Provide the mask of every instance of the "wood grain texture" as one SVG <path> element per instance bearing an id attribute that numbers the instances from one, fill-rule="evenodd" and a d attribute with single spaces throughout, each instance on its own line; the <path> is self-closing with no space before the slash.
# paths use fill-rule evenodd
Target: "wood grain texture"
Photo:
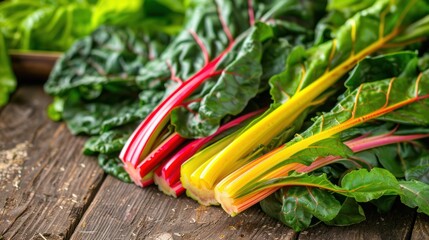
<path id="1" fill-rule="evenodd" d="M 297 236 L 293 231 L 266 216 L 257 206 L 235 217 L 230 217 L 219 207 L 208 207 L 200 206 L 194 201 L 184 196 L 177 199 L 163 195 L 154 187 L 142 189 L 130 184 L 125 184 L 111 177 L 107 177 L 87 212 L 73 234 L 72 239 L 293 239 Z"/>
<path id="2" fill-rule="evenodd" d="M 429 239 L 429 216 L 422 214 L 418 214 L 411 237 L 411 240 L 416 240 Z"/>
<path id="3" fill-rule="evenodd" d="M 65 125 L 52 122 L 45 116 L 46 108 L 51 98 L 44 94 L 41 86 L 27 86 L 19 89 L 13 97 L 11 102 L 1 112 L 0 121 L 0 235 L 7 239 L 64 239 L 70 236 L 103 180 L 104 175 L 93 159 L 82 156 L 81 151 L 84 139 L 70 135 Z"/>
<path id="4" fill-rule="evenodd" d="M 410 238 L 415 216 L 415 211 L 404 206 L 398 203 L 394 207 L 389 213 L 384 214 L 380 214 L 376 212 L 375 208 L 366 209 L 365 212 L 367 220 L 359 224 L 345 227 L 334 227 L 321 224 L 313 228 L 307 230 L 300 233 L 298 240 L 316 239 L 325 240 L 367 240 L 369 239 L 374 240 L 378 239 L 382 240 L 387 239 L 391 240 L 400 239 L 408 239 Z"/>

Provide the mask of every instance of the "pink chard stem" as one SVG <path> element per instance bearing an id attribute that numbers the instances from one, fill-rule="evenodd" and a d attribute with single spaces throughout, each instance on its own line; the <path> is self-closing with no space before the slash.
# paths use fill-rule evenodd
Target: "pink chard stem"
<path id="1" fill-rule="evenodd" d="M 393 135 L 397 129 L 396 127 L 395 129 L 388 133 L 380 135 L 374 136 L 370 136 L 367 134 L 345 142 L 343 143 L 346 145 L 355 153 L 356 153 L 371 149 L 396 143 L 407 142 L 424 138 L 429 137 L 429 134 L 421 134 L 399 135 Z M 344 158 L 340 156 L 328 156 L 326 157 L 319 158 L 312 163 L 312 164 L 308 166 L 303 165 L 296 171 L 301 172 L 310 172 L 315 170 L 321 167 L 331 164 Z"/>
<path id="2" fill-rule="evenodd" d="M 214 138 L 220 134 L 230 129 L 239 125 L 245 121 L 249 119 L 259 115 L 263 113 L 267 109 L 262 109 L 246 114 L 235 119 L 221 126 L 216 132 L 209 136 L 201 139 L 194 140 L 187 144 L 181 149 L 177 152 L 168 160 L 160 165 L 155 171 L 155 182 L 164 193 L 174 192 L 175 196 L 179 196 L 184 190 L 180 182 L 180 169 L 182 164 L 205 146 Z M 163 189 L 161 188 L 172 188 L 170 189 Z"/>
<path id="3" fill-rule="evenodd" d="M 184 102 L 204 81 L 222 73 L 222 71 L 216 71 L 217 66 L 226 54 L 230 52 L 234 44 L 228 29 L 227 34 L 231 41 L 225 51 L 211 61 L 206 63 L 206 65 L 186 81 L 182 82 L 179 87 L 155 108 L 142 122 L 130 137 L 120 153 L 120 157 L 126 166 L 125 168 L 130 175 L 132 179 L 137 185 L 142 186 L 141 182 L 143 177 L 153 170 L 153 166 L 161 162 L 164 158 L 149 155 L 155 141 L 164 127 L 166 126 L 170 119 L 170 115 L 174 108 L 181 106 Z M 191 33 L 201 48 L 201 41 Z M 209 55 L 204 48 L 202 48 L 205 58 Z M 223 27 L 227 28 L 223 21 L 222 23 Z"/>

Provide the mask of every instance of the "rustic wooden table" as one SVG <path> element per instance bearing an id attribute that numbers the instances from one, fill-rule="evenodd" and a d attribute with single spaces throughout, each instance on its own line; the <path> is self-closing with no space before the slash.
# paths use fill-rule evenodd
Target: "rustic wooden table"
<path id="1" fill-rule="evenodd" d="M 8 105 L 0 110 L 0 239 L 186 239 L 338 239 L 429 239 L 429 218 L 412 210 L 399 205 L 389 214 L 378 214 L 373 209 L 367 212 L 367 222 L 348 227 L 330 227 L 320 224 L 306 231 L 297 233 L 264 215 L 258 207 L 254 207 L 234 218 L 228 216 L 218 207 L 202 207 L 186 197 L 174 199 L 158 192 L 154 187 L 142 189 L 130 184 L 126 184 L 104 174 L 93 158 L 82 155 L 83 137 L 72 136 L 63 123 L 54 123 L 48 119 L 45 112 L 51 98 L 44 93 L 40 85 L 28 86 L 20 86 Z"/>

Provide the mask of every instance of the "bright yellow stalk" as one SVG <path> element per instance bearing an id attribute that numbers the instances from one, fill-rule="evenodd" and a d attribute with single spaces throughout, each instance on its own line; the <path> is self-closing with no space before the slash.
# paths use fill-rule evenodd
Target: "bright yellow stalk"
<path id="1" fill-rule="evenodd" d="M 284 129 L 292 124 L 301 113 L 311 105 L 314 100 L 331 86 L 341 77 L 354 67 L 359 61 L 383 47 L 388 42 L 398 35 L 399 32 L 397 28 L 389 34 L 369 46 L 358 53 L 350 55 L 350 58 L 343 62 L 339 65 L 324 74 L 311 84 L 298 92 L 286 102 L 261 119 L 245 131 L 217 155 L 210 163 L 201 175 L 201 179 L 208 187 L 214 187 L 221 179 L 220 175 L 225 175 L 225 171 L 229 173 L 235 170 L 231 166 L 248 154 L 259 145 L 267 143 L 278 134 L 280 130 Z"/>
<path id="2" fill-rule="evenodd" d="M 387 113 L 400 108 L 409 104 L 421 100 L 416 93 L 416 97 L 399 102 L 388 106 L 388 99 L 386 99 L 386 104 L 378 110 L 357 118 L 354 117 L 355 110 L 354 108 L 350 119 L 343 123 L 327 129 L 307 138 L 301 140 L 287 147 L 280 147 L 237 170 L 221 181 L 215 188 L 215 195 L 216 199 L 229 214 L 235 215 L 249 206 L 251 202 L 260 201 L 261 192 L 252 192 L 241 198 L 236 199 L 239 193 L 246 185 L 255 183 L 259 181 L 265 180 L 287 175 L 291 170 L 296 170 L 302 166 L 302 164 L 296 163 L 291 163 L 273 170 L 269 173 L 265 174 L 266 170 L 270 169 L 280 163 L 288 159 L 298 152 L 304 149 L 311 148 L 311 145 L 325 139 L 333 136 L 345 130 L 356 126 L 371 119 L 379 117 Z M 263 190 L 263 197 L 270 192 L 274 192 L 278 187 L 274 186 L 272 188 Z M 359 91 L 357 92 L 355 106 L 358 104 Z M 418 83 L 422 75 L 419 75 L 416 82 Z M 395 80 L 392 78 L 391 83 Z"/>
<path id="3" fill-rule="evenodd" d="M 240 131 L 236 131 L 220 140 L 196 154 L 191 158 L 184 163 L 181 167 L 181 181 L 183 186 L 186 190 L 187 195 L 192 198 L 204 205 L 216 204 L 217 203 L 214 197 L 214 191 L 205 192 L 200 183 L 199 179 L 199 175 L 203 169 L 202 168 L 208 164 L 209 160 L 221 150 L 229 144 L 238 136 Z"/>

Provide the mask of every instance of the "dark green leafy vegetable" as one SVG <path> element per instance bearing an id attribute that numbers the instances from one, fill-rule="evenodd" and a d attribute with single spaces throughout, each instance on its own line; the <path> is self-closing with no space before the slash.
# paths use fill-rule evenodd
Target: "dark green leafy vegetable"
<path id="1" fill-rule="evenodd" d="M 136 78 L 140 69 L 152 58 L 158 56 L 163 49 L 168 40 L 167 36 L 163 36 L 151 37 L 139 29 L 123 28 L 125 27 L 102 26 L 88 36 L 75 43 L 72 48 L 67 51 L 56 64 L 45 86 L 46 93 L 58 96 L 67 96 L 70 92 L 74 90 L 79 92 L 81 97 L 87 99 L 93 99 L 99 97 L 103 91 L 107 91 L 118 94 L 135 94 L 139 92 L 136 83 Z"/>
<path id="2" fill-rule="evenodd" d="M 155 26 L 150 27 L 146 21 L 152 21 L 159 20 L 157 27 L 157 31 L 161 31 L 168 26 L 181 25 L 181 13 L 184 10 L 182 1 L 177 1 L 173 10 L 167 6 L 168 2 L 163 3 L 161 0 L 147 1 L 138 0 L 130 1 L 102 0 L 74 0 L 70 1 L 54 0 L 17 0 L 13 1 L 5 1 L 0 4 L 0 30 L 4 35 L 10 49 L 35 50 L 46 50 L 63 51 L 70 47 L 75 41 L 89 34 L 99 26 L 103 24 L 127 26 L 145 26 L 148 28 L 154 28 Z M 148 6 L 152 8 L 153 12 L 144 11 Z M 156 15 L 155 10 L 160 10 Z"/>
<path id="3" fill-rule="evenodd" d="M 396 61 L 395 66 L 402 66 L 402 71 L 396 76 L 392 77 L 390 72 L 386 71 L 385 74 L 375 73 L 375 78 L 365 78 L 361 84 L 345 84 L 349 87 L 332 110 L 315 118 L 313 125 L 284 145 L 258 158 L 229 175 L 218 184 L 215 190 L 216 198 L 228 212 L 237 213 L 276 190 L 283 185 L 277 182 L 288 179 L 288 173 L 295 170 L 301 172 L 311 172 L 320 167 L 348 158 L 356 167 L 372 167 L 373 163 L 362 161 L 353 157 L 353 152 L 356 152 L 403 141 L 408 141 L 429 136 L 427 132 L 428 120 L 419 114 L 428 111 L 429 87 L 429 70 L 419 73 L 417 57 L 409 59 L 407 53 L 399 53 L 395 55 L 386 55 L 386 64 L 390 65 Z M 369 124 L 375 119 L 414 126 L 419 134 L 409 130 L 410 135 L 403 135 L 397 136 L 394 129 L 389 132 L 375 136 L 370 136 L 372 132 L 368 125 L 364 125 L 364 135 L 346 142 L 340 138 L 342 133 L 347 133 L 342 136 L 350 136 L 350 132 L 360 132 L 352 129 L 364 123 Z M 398 154 L 401 159 L 401 152 L 381 150 L 372 154 L 380 158 L 380 165 L 400 176 L 399 171 L 405 171 L 407 167 L 402 168 L 395 161 Z M 362 193 L 356 193 L 352 196 L 358 201 L 369 201 L 380 197 L 386 194 L 375 191 L 374 195 Z M 385 177 L 386 182 L 380 184 L 379 191 L 393 189 L 396 178 L 390 171 L 389 176 Z M 358 188 L 352 183 L 360 183 L 351 181 L 341 186 L 349 189 Z M 372 72 L 367 67 L 357 67 L 356 71 Z M 367 175 L 361 181 L 370 180 Z M 350 79 L 354 79 L 354 75 L 360 73 L 354 72 Z M 406 133 L 406 128 L 399 132 Z M 401 117 L 408 114 L 409 118 Z M 391 174 L 395 179 L 389 179 Z M 406 64 L 399 64 L 405 60 Z M 387 75 L 391 78 L 384 79 Z M 381 76 L 381 80 L 375 80 Z M 359 162 L 365 163 L 360 166 Z M 377 188 L 376 184 L 371 186 Z"/>
<path id="4" fill-rule="evenodd" d="M 236 1 L 234 5 L 228 1 L 220 1 L 218 6 L 221 10 L 222 15 L 231 30 L 238 29 L 232 35 L 237 35 L 236 45 L 228 55 L 218 64 L 222 74 L 214 77 L 212 81 L 207 83 L 210 87 L 209 91 L 196 92 L 192 99 L 198 99 L 190 104 L 175 110 L 172 114 L 172 123 L 180 134 L 187 137 L 195 137 L 206 136 L 217 129 L 221 120 L 228 115 L 235 115 L 243 110 L 249 100 L 262 90 L 268 88 L 266 83 L 271 76 L 284 69 L 283 63 L 286 59 L 290 51 L 295 44 L 307 44 L 313 35 L 313 27 L 320 16 L 324 11 L 325 2 L 301 1 L 289 0 L 287 1 L 256 1 L 254 9 L 255 21 L 265 21 L 269 18 L 277 20 L 270 26 L 272 30 L 267 29 L 262 33 L 262 25 L 258 25 L 259 36 L 255 36 L 240 43 L 238 34 L 246 31 L 250 27 L 247 13 L 239 17 L 233 15 L 238 11 L 247 12 L 239 9 L 248 9 L 247 1 Z M 198 37 L 203 38 L 205 43 L 214 41 L 197 32 Z M 271 61 L 263 61 L 275 57 L 274 65 Z M 277 56 L 270 55 L 275 51 Z M 216 55 L 208 53 L 211 57 Z M 203 90 L 208 88 L 203 86 Z"/>
<path id="5" fill-rule="evenodd" d="M 254 0 L 250 1 L 202 0 L 188 2 L 186 6 L 173 0 L 144 1 L 143 16 L 153 13 L 188 11 L 185 29 L 177 28 L 175 13 L 156 30 L 157 20 L 144 18 L 143 31 L 139 29 L 103 27 L 75 45 L 59 62 L 45 89 L 56 98 L 48 111 L 52 119 L 64 119 L 73 133 L 93 135 L 84 146 L 84 154 L 99 155 L 99 163 L 105 172 L 127 182 L 133 181 L 139 185 L 151 184 L 155 168 L 170 154 L 179 154 L 185 137 L 197 138 L 209 135 L 234 115 L 253 108 L 251 101 L 257 102 L 270 91 L 274 102 L 271 108 L 261 119 L 276 111 L 277 115 L 262 125 L 255 121 L 242 131 L 233 133 L 228 140 L 236 143 L 221 151 L 228 163 L 209 161 L 218 157 L 213 154 L 203 165 L 193 162 L 191 166 L 199 176 L 188 171 L 190 188 L 195 188 L 194 197 L 203 189 L 214 203 L 219 202 L 229 214 L 236 214 L 266 197 L 261 203 L 263 210 L 295 230 L 300 231 L 319 222 L 330 225 L 345 226 L 366 220 L 361 203 L 373 204 L 382 212 L 388 211 L 397 199 L 420 212 L 429 214 L 429 152 L 424 142 L 417 139 L 429 136 L 429 122 L 427 118 L 429 93 L 427 55 L 417 59 L 417 52 L 397 52 L 404 49 L 425 50 L 424 40 L 429 30 L 429 2 L 421 0 L 407 2 L 384 0 L 330 0 L 327 6 L 329 13 L 323 17 L 326 2 L 289 0 L 285 1 Z M 109 14 L 115 7 L 107 5 L 95 18 L 100 22 L 118 23 L 140 19 Z M 142 126 L 132 138 L 130 152 L 127 147 L 122 161 L 117 157 L 134 127 L 144 118 Z M 344 93 L 338 97 L 338 104 L 332 108 L 340 85 L 333 84 L 341 78 L 345 80 Z M 182 192 L 181 183 L 168 184 L 173 190 Z M 170 174 L 178 180 L 179 172 L 169 165 Z M 179 32 L 172 39 L 161 32 Z M 240 169 L 229 175 L 221 169 Z M 306 115 L 322 111 L 310 121 Z M 210 175 L 209 166 L 220 174 Z M 303 125 L 307 131 L 296 134 Z M 257 125 L 252 134 L 245 132 Z M 266 132 L 267 127 L 281 124 Z M 146 135 L 140 139 L 141 128 Z M 374 54 L 386 54 L 381 56 L 366 57 Z M 254 144 L 253 139 L 265 138 Z M 295 134 L 293 140 L 282 146 Z"/>
<path id="6" fill-rule="evenodd" d="M 370 171 L 363 169 L 350 172 L 343 177 L 338 185 L 331 182 L 324 173 L 319 176 L 309 175 L 293 174 L 286 178 L 277 179 L 272 181 L 285 185 L 298 186 L 311 186 L 310 188 L 306 187 L 285 188 L 266 199 L 261 204 L 264 211 L 271 216 L 278 219 L 295 230 L 300 231 L 310 226 L 313 216 L 330 224 L 335 224 L 339 219 L 332 221 L 340 211 L 341 205 L 335 197 L 326 191 L 333 192 L 354 199 L 358 202 L 368 202 L 383 196 L 396 195 L 400 196 L 402 203 L 413 208 L 418 206 L 418 211 L 428 214 L 429 185 L 417 181 L 398 181 L 389 171 L 379 168 L 375 168 Z M 341 218 L 340 224 L 356 223 L 364 219 L 364 215 L 361 208 L 354 202 L 343 205 L 342 213 L 348 212 L 352 218 L 347 220 Z M 326 216 L 319 214 L 313 210 L 318 209 L 318 205 L 323 200 L 325 205 L 335 206 L 335 216 L 330 219 Z M 303 198 L 311 198 L 313 201 L 307 201 L 307 206 L 294 205 L 304 197 L 296 195 L 297 191 L 307 196 Z M 287 197 L 295 197 L 294 201 L 288 202 Z M 313 192 L 319 192 L 319 196 L 315 196 Z M 324 198 L 317 198 L 324 195 L 321 194 L 325 194 Z"/>
<path id="7" fill-rule="evenodd" d="M 366 219 L 364 212 L 364 211 L 360 205 L 352 198 L 346 198 L 343 202 L 341 206 L 341 208 L 337 215 L 331 220 L 329 221 L 324 221 L 325 224 L 336 226 L 348 226 L 354 224 L 360 223 Z"/>
<path id="8" fill-rule="evenodd" d="M 9 96 L 9 94 L 15 90 L 16 86 L 16 80 L 11 68 L 10 62 L 7 55 L 7 48 L 2 34 L 0 31 L 0 87 L 0 107 L 4 105 L 8 102 Z"/>
<path id="9" fill-rule="evenodd" d="M 84 154 L 88 155 L 102 153 L 102 154 L 117 155 L 120 151 L 131 133 L 131 129 L 116 129 L 105 132 L 98 136 L 94 136 L 88 139 L 84 147 Z"/>
<path id="10" fill-rule="evenodd" d="M 122 162 L 117 156 L 111 156 L 103 154 L 98 155 L 98 163 L 101 168 L 108 174 L 113 176 L 124 182 L 128 183 L 132 182 L 127 172 L 124 170 Z"/>
<path id="11" fill-rule="evenodd" d="M 137 29 L 126 28 L 122 27 L 102 26 L 89 36 L 77 42 L 57 63 L 48 81 L 45 85 L 45 90 L 56 97 L 48 110 L 49 116 L 55 120 L 64 119 L 72 134 L 87 134 L 96 136 L 89 139 L 85 146 L 84 154 L 101 154 L 99 162 L 107 173 L 112 174 L 120 179 L 126 179 L 127 174 L 120 163 L 116 160 L 119 153 L 130 133 L 130 126 L 135 127 L 136 123 L 148 115 L 164 94 L 164 85 L 150 85 L 150 89 L 140 89 L 136 83 L 136 78 L 140 68 L 151 58 L 156 57 L 163 49 L 169 38 L 161 33 L 150 36 Z"/>
<path id="12" fill-rule="evenodd" d="M 132 26 L 142 28 L 147 32 L 165 32 L 173 35 L 181 28 L 185 7 L 183 1 L 177 1 L 170 7 L 170 1 L 156 0 L 147 1 L 139 0 L 127 1 L 105 0 L 74 0 L 70 1 L 56 0 L 16 0 L 0 2 L 0 32 L 4 37 L 7 48 L 1 47 L 2 59 L 7 57 L 7 49 L 17 49 L 21 51 L 38 50 L 63 52 L 77 40 L 89 34 L 102 24 L 106 24 L 118 26 Z M 99 67 L 100 61 L 107 56 L 100 53 L 100 58 L 92 58 L 93 62 L 89 68 L 96 68 L 101 71 L 104 76 L 112 72 L 117 73 L 119 65 L 127 65 L 131 67 L 129 56 L 123 51 L 124 55 L 118 56 L 114 54 L 108 59 L 107 66 Z M 76 83 L 70 78 L 74 77 L 67 72 L 61 75 L 58 69 L 54 78 L 65 77 L 64 81 L 69 82 L 72 86 L 61 85 L 53 86 L 47 90 L 53 94 L 65 94 L 57 92 L 68 90 L 62 88 L 75 87 Z M 144 56 L 144 50 L 149 48 L 140 46 L 138 42 L 130 38 L 126 45 Z M 2 62 L 1 79 L 10 78 L 11 68 L 7 64 Z M 5 93 L 13 91 L 13 84 L 8 83 L 8 91 L 2 90 L 1 99 L 6 100 Z M 96 89 L 92 88 L 86 97 L 90 98 L 97 94 Z M 81 75 L 88 69 L 79 64 Z M 121 47 L 110 41 L 110 47 Z M 107 38 L 101 34 L 99 41 L 103 42 L 103 38 Z M 118 80 L 118 76 L 108 76 L 114 79 Z M 122 83 L 128 79 L 124 75 Z M 128 68 L 126 72 L 136 71 Z M 92 79 L 93 83 L 101 79 Z M 154 53 L 155 55 L 157 49 L 153 47 Z M 146 11 L 149 7 L 153 11 Z M 53 109 L 50 112 L 55 115 Z M 55 118 L 59 118 L 58 113 Z"/>
<path id="13" fill-rule="evenodd" d="M 290 188 L 284 188 L 269 197 L 265 200 L 261 202 L 262 209 L 271 216 L 276 218 L 287 225 L 291 227 L 296 231 L 299 231 L 306 228 L 311 225 L 312 216 L 324 221 L 332 221 L 338 214 L 342 208 L 341 204 L 331 193 L 317 188 L 303 187 L 292 187 Z M 274 202 L 271 202 L 270 198 L 275 198 Z"/>
<path id="14" fill-rule="evenodd" d="M 141 120 L 149 113 L 158 102 L 164 93 L 163 86 L 151 85 L 151 89 L 147 89 L 141 93 L 136 83 L 136 78 L 140 68 L 152 58 L 157 56 L 163 50 L 163 46 L 168 40 L 167 36 L 157 35 L 157 37 L 150 37 L 142 32 L 131 28 L 102 26 L 89 36 L 77 42 L 56 64 L 45 86 L 45 91 L 58 97 L 51 107 L 50 116 L 58 119 L 61 114 L 72 133 L 98 134 L 107 130 Z"/>
<path id="15" fill-rule="evenodd" d="M 215 156 L 207 166 L 200 177 L 201 181 L 210 188 L 218 187 L 222 177 L 252 160 L 253 150 L 263 145 L 268 145 L 272 139 L 288 129 L 289 127 L 296 128 L 298 120 L 303 120 L 311 108 L 325 100 L 324 94 L 332 88 L 336 88 L 335 83 L 351 70 L 356 64 L 367 56 L 389 47 L 390 42 L 401 35 L 402 31 L 411 27 L 412 23 L 424 18 L 429 11 L 429 6 L 425 1 L 405 2 L 396 2 L 385 0 L 374 1 L 371 6 L 357 13 L 338 29 L 333 39 L 307 49 L 301 46 L 294 47 L 286 62 L 286 67 L 284 71 L 274 76 L 270 79 L 271 92 L 274 102 L 272 109 L 256 121 L 255 121 L 230 144 Z M 230 181 L 235 181 L 231 175 Z M 423 41 L 419 38 L 414 41 Z M 251 179 L 251 174 L 246 175 Z M 266 167 L 276 167 L 274 165 Z"/>
<path id="16" fill-rule="evenodd" d="M 289 0 L 285 1 L 258 1 L 254 6 L 253 1 L 207 1 L 201 2 L 192 10 L 184 31 L 179 34 L 159 58 L 150 62 L 141 70 L 138 82 L 142 87 L 147 86 L 148 81 L 164 81 L 167 86 L 167 91 L 164 100 L 147 116 L 133 133 L 121 152 L 120 158 L 126 162 L 125 166 L 137 185 L 142 185 L 140 180 L 150 173 L 153 169 L 162 159 L 151 155 L 160 132 L 169 123 L 170 119 L 176 130 L 181 136 L 191 138 L 207 136 L 215 132 L 223 118 L 229 115 L 236 115 L 243 111 L 250 100 L 260 92 L 261 80 L 263 67 L 261 61 L 265 44 L 269 44 L 271 39 L 281 38 L 275 34 L 283 31 L 274 31 L 288 25 L 276 24 L 267 24 L 254 21 L 265 21 L 272 18 L 282 22 L 297 19 L 305 24 L 310 24 L 314 21 L 304 21 L 300 17 L 308 13 L 312 16 L 319 11 L 324 2 L 312 4 L 306 1 Z M 282 20 L 283 13 L 287 18 Z"/>

